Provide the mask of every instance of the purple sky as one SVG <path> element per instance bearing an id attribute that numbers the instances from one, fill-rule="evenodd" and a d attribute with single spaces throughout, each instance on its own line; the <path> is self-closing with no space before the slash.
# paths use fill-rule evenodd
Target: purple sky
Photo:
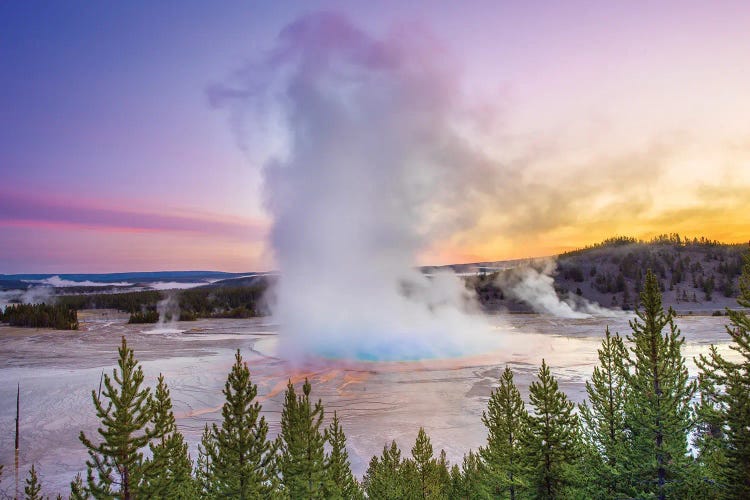
<path id="1" fill-rule="evenodd" d="M 486 128 L 476 142 L 507 163 L 524 162 L 523 185 L 532 200 L 511 217 L 540 210 L 540 191 L 550 203 L 550 224 L 518 228 L 490 202 L 468 229 L 438 238 L 422 253 L 425 263 L 504 258 L 548 254 L 619 233 L 644 236 L 676 230 L 734 241 L 748 240 L 750 188 L 750 4 L 746 2 L 370 2 L 40 2 L 0 3 L 0 272 L 92 272 L 205 268 L 233 271 L 261 269 L 275 265 L 265 242 L 269 222 L 262 205 L 260 151 L 240 149 L 230 114 L 209 104 L 208 89 L 231 80 L 235 71 L 267 54 L 284 27 L 315 10 L 340 12 L 365 31 L 381 37 L 424 31 L 436 48 L 455 60 L 474 115 L 483 117 Z M 250 137 L 255 124 L 244 124 Z"/>

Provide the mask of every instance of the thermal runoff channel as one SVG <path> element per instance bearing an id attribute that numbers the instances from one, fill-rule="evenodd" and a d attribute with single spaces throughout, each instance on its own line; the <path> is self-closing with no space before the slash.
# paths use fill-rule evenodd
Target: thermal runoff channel
<path id="1" fill-rule="evenodd" d="M 466 355 L 499 348 L 499 334 L 475 308 L 474 298 L 458 277 L 450 273 L 428 276 L 417 270 L 417 256 L 428 243 L 472 221 L 472 198 L 482 194 L 489 164 L 482 154 L 472 149 L 458 129 L 468 122 L 457 73 L 451 59 L 427 33 L 397 32 L 376 40 L 339 15 L 325 13 L 306 16 L 285 28 L 265 58 L 238 71 L 231 80 L 209 91 L 213 104 L 229 109 L 241 144 L 252 158 L 261 157 L 266 207 L 273 219 L 270 241 L 282 276 L 269 301 L 281 326 L 280 355 L 293 360 L 313 356 L 375 360 L 405 360 Z"/>

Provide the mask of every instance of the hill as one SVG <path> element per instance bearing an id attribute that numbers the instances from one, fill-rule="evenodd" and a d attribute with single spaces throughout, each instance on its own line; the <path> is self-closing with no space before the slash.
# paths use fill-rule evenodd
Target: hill
<path id="1" fill-rule="evenodd" d="M 578 297 L 607 308 L 632 309 L 636 304 L 647 269 L 652 269 L 659 279 L 665 305 L 683 313 L 723 311 L 724 307 L 735 307 L 743 255 L 748 249 L 747 244 L 726 244 L 703 238 L 687 239 L 674 234 L 660 236 L 649 241 L 625 237 L 612 238 L 592 246 L 562 254 L 556 257 L 557 267 L 547 271 L 554 281 L 554 289 L 559 299 L 576 301 Z M 514 282 L 504 278 L 505 273 L 518 273 L 518 267 L 478 276 L 473 283 L 482 304 L 488 310 L 506 309 L 520 311 L 530 309 L 521 301 L 513 300 L 505 284 Z M 542 270 L 542 260 L 525 264 Z"/>

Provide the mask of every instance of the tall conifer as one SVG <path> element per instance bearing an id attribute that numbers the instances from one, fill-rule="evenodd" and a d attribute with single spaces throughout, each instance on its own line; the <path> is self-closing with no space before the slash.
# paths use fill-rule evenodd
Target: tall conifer
<path id="1" fill-rule="evenodd" d="M 90 497 L 86 491 L 82 476 L 78 473 L 70 484 L 70 490 L 71 490 L 69 498 L 71 500 L 86 500 Z"/>
<path id="2" fill-rule="evenodd" d="M 146 446 L 154 434 L 149 425 L 152 415 L 152 401 L 150 388 L 142 387 L 144 377 L 142 369 L 134 357 L 133 349 L 128 348 L 124 335 L 119 352 L 118 369 L 114 369 L 112 377 L 105 374 L 103 380 L 104 388 L 100 397 L 96 391 L 92 391 L 92 399 L 101 424 L 99 431 L 102 441 L 96 445 L 81 431 L 79 438 L 88 450 L 86 492 L 97 498 L 118 498 L 126 500 L 139 496 L 143 474 L 143 455 L 140 450 Z"/>
<path id="3" fill-rule="evenodd" d="M 417 498 L 421 493 L 417 486 L 416 469 L 410 461 L 402 460 L 400 450 L 394 440 L 390 445 L 384 446 L 381 456 L 373 456 L 363 479 L 363 488 L 368 498 L 391 499 Z"/>
<path id="4" fill-rule="evenodd" d="M 406 466 L 412 468 L 416 474 L 418 498 L 424 499 L 437 499 L 446 497 L 449 492 L 449 483 L 450 479 L 444 452 L 441 455 L 441 460 L 439 461 L 435 458 L 431 441 L 424 428 L 420 427 L 415 444 L 411 451 L 412 457 L 412 462 Z"/>
<path id="5" fill-rule="evenodd" d="M 29 475 L 26 481 L 26 485 L 24 488 L 25 500 L 43 500 L 43 496 L 41 493 L 41 485 L 34 464 L 29 471 Z"/>
<path id="6" fill-rule="evenodd" d="M 641 306 L 636 312 L 636 318 L 630 322 L 632 333 L 630 337 L 632 355 L 628 361 L 627 390 L 625 408 L 625 424 L 628 435 L 626 450 L 625 470 L 634 496 L 644 496 L 653 495 L 662 500 L 668 497 L 686 496 L 685 488 L 689 481 L 689 468 L 691 461 L 687 454 L 687 439 L 691 424 L 691 399 L 695 391 L 695 384 L 689 381 L 687 369 L 681 351 L 684 340 L 674 322 L 674 312 L 671 308 L 666 313 L 662 306 L 658 280 L 649 269 L 640 298 Z"/>
<path id="7" fill-rule="evenodd" d="M 310 400 L 311 386 L 306 378 L 303 388 L 303 394 L 298 396 L 290 380 L 288 384 L 281 419 L 281 430 L 277 443 L 279 451 L 278 464 L 281 480 L 285 494 L 294 499 L 305 499 L 324 498 L 328 480 L 324 450 L 325 438 L 320 428 L 324 414 L 323 406 L 320 400 L 313 405 Z"/>
<path id="8" fill-rule="evenodd" d="M 470 450 L 469 453 L 464 455 L 461 467 L 454 465 L 450 470 L 450 477 L 451 483 L 449 499 L 476 500 L 494 498 L 499 497 L 495 494 L 492 494 L 487 486 L 487 482 L 484 477 L 484 467 L 481 457 L 476 453 Z"/>
<path id="9" fill-rule="evenodd" d="M 210 456 L 217 453 L 211 451 L 215 445 L 215 440 L 207 423 L 205 424 L 200 443 L 198 446 L 198 455 L 195 468 L 195 478 L 197 491 L 202 498 L 210 498 L 214 497 Z"/>
<path id="10" fill-rule="evenodd" d="M 552 375 L 544 359 L 538 373 L 538 379 L 530 384 L 530 401 L 533 411 L 528 417 L 528 426 L 523 438 L 523 447 L 532 470 L 531 485 L 537 499 L 554 499 L 570 492 L 573 488 L 577 472 L 575 468 L 581 453 L 579 422 L 574 410 L 574 405 L 558 387 L 556 379 Z"/>
<path id="11" fill-rule="evenodd" d="M 270 495 L 272 488 L 268 470 L 273 457 L 273 446 L 267 439 L 268 427 L 264 417 L 260 416 L 261 406 L 255 399 L 257 394 L 257 386 L 251 382 L 249 370 L 238 349 L 223 391 L 226 400 L 222 408 L 222 418 L 221 427 L 213 423 L 211 444 L 203 450 L 208 454 L 210 493 L 212 497 L 224 498 L 247 499 L 262 498 Z"/>
<path id="12" fill-rule="evenodd" d="M 524 476 L 525 468 L 521 443 L 521 437 L 526 431 L 528 415 L 520 393 L 514 383 L 512 370 L 507 366 L 500 378 L 500 386 L 491 393 L 487 410 L 483 412 L 482 420 L 488 431 L 487 445 L 478 450 L 486 469 L 485 482 L 495 498 L 507 498 L 515 500 L 525 484 Z"/>
<path id="13" fill-rule="evenodd" d="M 625 381 L 625 362 L 627 354 L 622 338 L 617 334 L 611 335 L 608 327 L 598 353 L 599 366 L 595 367 L 590 381 L 586 382 L 588 402 L 581 405 L 581 416 L 585 425 L 588 444 L 594 449 L 592 456 L 599 459 L 590 473 L 594 478 L 595 495 L 611 499 L 619 490 L 619 467 L 621 463 L 625 436 L 624 411 Z"/>
<path id="14" fill-rule="evenodd" d="M 362 497 L 359 486 L 351 471 L 348 453 L 346 449 L 346 437 L 335 411 L 333 418 L 326 432 L 326 437 L 331 449 L 330 453 L 326 457 L 326 469 L 328 476 L 328 480 L 326 486 L 326 498 L 333 499 L 356 499 Z"/>
<path id="15" fill-rule="evenodd" d="M 197 493 L 192 475 L 192 462 L 188 453 L 188 447 L 181 433 L 177 431 L 169 390 L 162 375 L 160 373 L 154 395 L 153 404 L 153 416 L 152 420 L 154 435 L 154 439 L 149 445 L 152 457 L 144 464 L 144 484 L 142 490 L 144 495 L 151 499 L 182 499 L 195 497 Z"/>
<path id="16" fill-rule="evenodd" d="M 739 354 L 739 361 L 731 361 L 722 356 L 713 345 L 708 356 L 701 355 L 697 362 L 700 369 L 701 391 L 701 406 L 698 414 L 701 419 L 703 435 L 699 435 L 699 444 L 703 446 L 704 460 L 715 473 L 719 482 L 720 490 L 728 499 L 750 498 L 750 318 L 746 312 L 727 310 L 731 324 L 726 328 L 733 342 L 729 347 Z M 744 263 L 739 283 L 738 305 L 750 309 L 750 251 L 744 255 Z"/>

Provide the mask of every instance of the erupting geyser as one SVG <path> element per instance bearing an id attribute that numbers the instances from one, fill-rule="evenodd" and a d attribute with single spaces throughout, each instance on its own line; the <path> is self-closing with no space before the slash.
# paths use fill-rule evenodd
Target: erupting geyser
<path id="1" fill-rule="evenodd" d="M 254 155 L 262 145 L 276 144 L 266 151 L 263 170 L 266 207 L 273 218 L 271 243 L 281 274 L 272 307 L 281 327 L 281 356 L 298 359 L 307 355 L 377 360 L 402 360 L 470 354 L 498 348 L 498 337 L 484 317 L 475 310 L 473 297 L 459 278 L 450 273 L 427 276 L 416 270 L 418 253 L 434 240 L 474 221 L 469 200 L 480 192 L 487 179 L 477 173 L 488 165 L 458 131 L 464 112 L 457 72 L 451 60 L 425 32 L 399 31 L 382 40 L 372 39 L 339 15 L 325 13 L 306 16 L 283 30 L 276 46 L 263 61 L 241 70 L 232 84 L 210 90 L 212 102 L 231 106 Z"/>

